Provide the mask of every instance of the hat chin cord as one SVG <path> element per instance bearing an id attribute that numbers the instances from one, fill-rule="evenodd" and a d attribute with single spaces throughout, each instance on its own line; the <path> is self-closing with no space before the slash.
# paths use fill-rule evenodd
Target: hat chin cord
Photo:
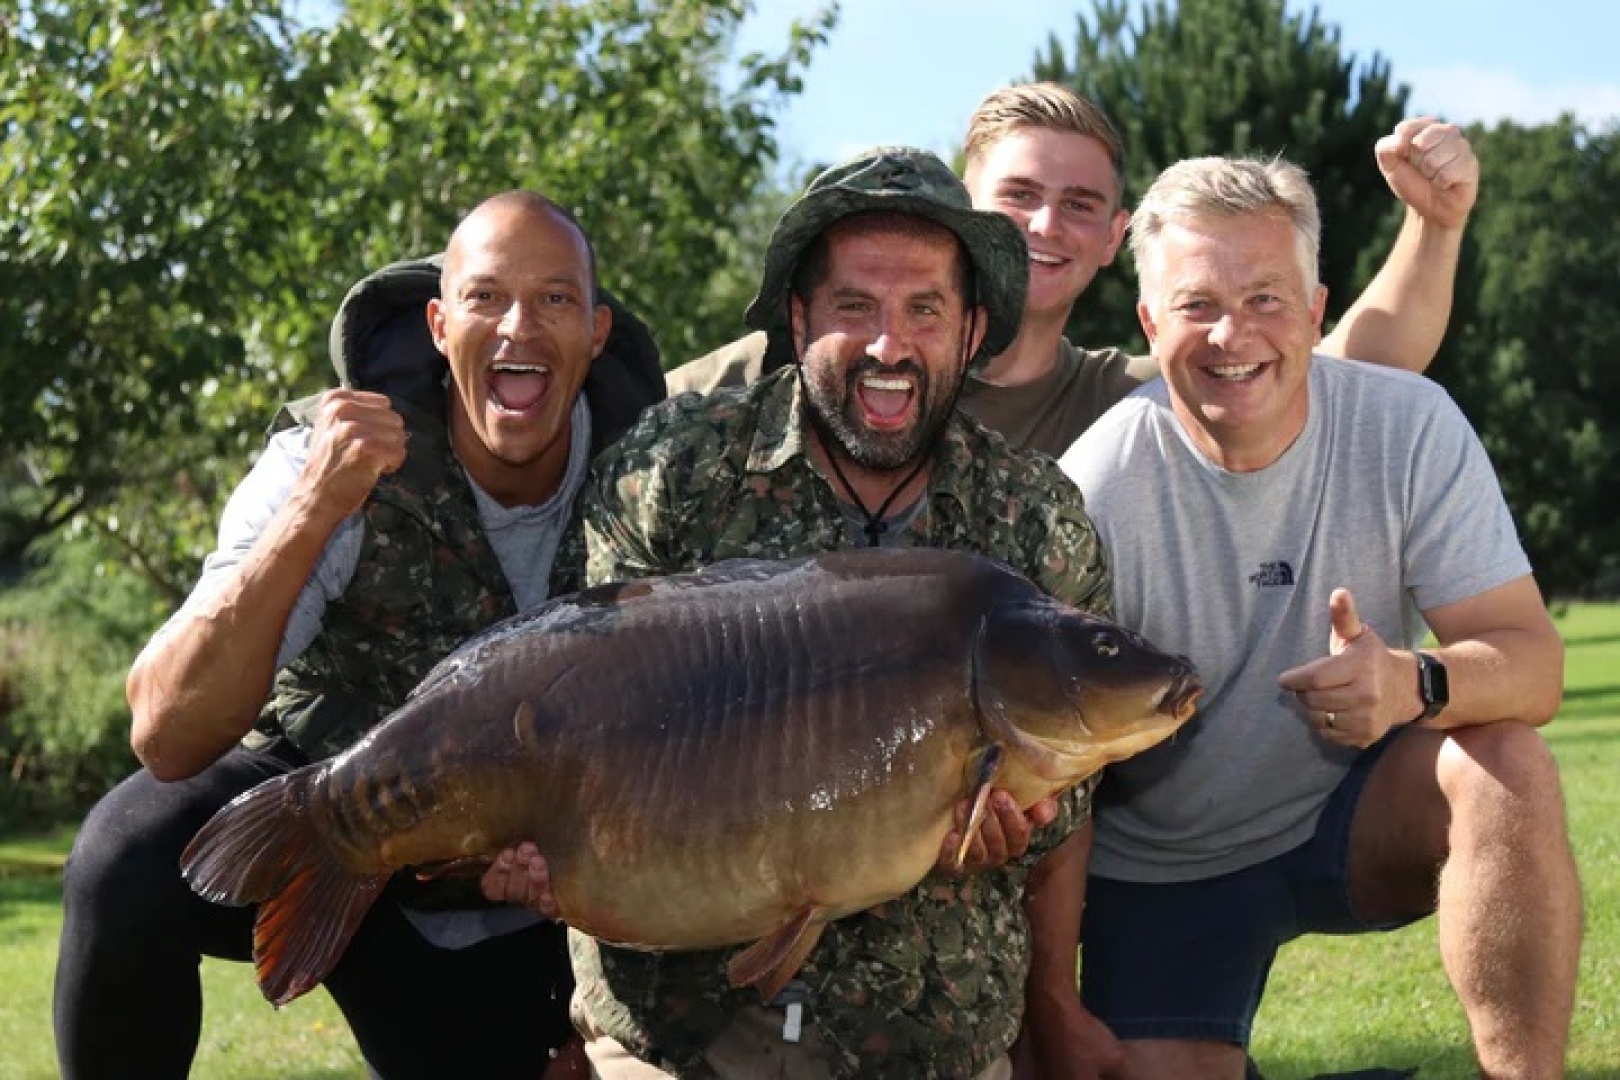
<path id="1" fill-rule="evenodd" d="M 931 441 L 917 456 L 916 464 L 892 490 L 875 511 L 869 509 L 854 488 L 838 461 L 838 442 L 814 402 L 808 402 L 807 414 L 814 430 L 827 452 L 827 458 L 844 491 L 865 520 L 863 530 L 871 547 L 880 547 L 883 535 L 890 529 L 885 516 L 895 500 L 930 461 L 942 440 L 950 418 L 955 412 L 967 375 L 969 356 L 968 351 L 979 316 L 979 308 L 975 305 L 970 310 L 969 319 L 960 340 L 959 357 L 959 377 L 941 421 L 936 426 Z M 801 380 L 806 379 L 797 339 L 792 341 L 795 366 Z"/>

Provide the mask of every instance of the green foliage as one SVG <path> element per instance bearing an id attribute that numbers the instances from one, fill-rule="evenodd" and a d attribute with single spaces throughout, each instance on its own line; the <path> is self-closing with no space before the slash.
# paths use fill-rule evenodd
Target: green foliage
<path id="1" fill-rule="evenodd" d="M 1615 312 L 1620 305 L 1620 236 L 1606 225 L 1620 216 L 1620 129 L 1595 134 L 1568 119 L 1532 129 L 1508 123 L 1469 133 L 1482 165 L 1481 198 L 1470 223 L 1468 254 L 1450 334 L 1432 373 L 1449 388 L 1480 432 L 1498 471 L 1544 590 L 1564 595 L 1620 595 L 1620 417 L 1620 370 L 1614 363 Z"/>
<path id="2" fill-rule="evenodd" d="M 139 486 L 174 480 L 169 461 L 147 449 L 169 431 L 191 438 L 205 429 L 193 401 L 207 379 L 257 378 L 246 357 L 248 300 L 287 271 L 273 256 L 300 193 L 281 179 L 296 175 L 317 98 L 286 61 L 292 34 L 276 7 L 256 2 L 164 3 L 117 0 L 96 4 L 24 0 L 4 26 L 4 61 L 0 65 L 0 440 L 9 448 L 0 489 L 0 562 L 6 562 L 80 513 L 101 510 L 128 482 Z"/>
<path id="3" fill-rule="evenodd" d="M 163 612 L 162 596 L 108 558 L 93 537 L 60 544 L 51 563 L 22 586 L 0 593 L 0 768 L 7 780 L 0 784 L 0 832 L 26 824 L 40 824 L 72 818 L 136 766 L 128 745 L 129 717 L 123 694 L 123 673 Z"/>
<path id="4" fill-rule="evenodd" d="M 727 339 L 736 324 L 729 290 L 709 288 L 736 246 L 729 227 L 764 184 L 776 154 L 773 115 L 833 23 L 835 5 L 792 33 L 780 55 L 741 57 L 734 81 L 721 78 L 746 0 L 487 0 L 352 0 L 329 25 L 302 29 L 288 17 L 289 0 L 106 1 L 25 0 L 0 22 L 0 436 L 0 568 L 76 517 L 86 517 L 172 597 L 183 593 L 208 542 L 208 528 L 277 402 L 329 383 L 325 330 L 346 287 L 379 264 L 440 249 L 457 219 L 488 194 L 533 185 L 575 209 L 597 246 L 603 279 L 657 330 L 666 353 L 682 360 Z"/>
<path id="5" fill-rule="evenodd" d="M 1035 78 L 1065 83 L 1103 107 L 1119 125 L 1127 151 L 1127 206 L 1137 198 L 1165 166 L 1187 157 L 1217 154 L 1284 155 L 1311 173 L 1323 214 L 1322 280 L 1329 288 L 1330 312 L 1344 309 L 1360 290 L 1362 246 L 1398 211 L 1374 159 L 1373 146 L 1403 117 L 1406 89 L 1392 84 L 1388 65 L 1376 54 L 1364 64 L 1341 54 L 1339 30 L 1310 13 L 1288 13 L 1282 0 L 1156 0 L 1141 6 L 1132 22 L 1125 0 L 1098 0 L 1093 15 L 1079 14 L 1073 45 L 1066 49 L 1054 33 L 1034 64 Z M 1136 285 L 1127 253 L 1121 252 L 1122 269 L 1098 276 L 1068 328 L 1074 340 L 1097 344 L 1133 342 L 1144 348 L 1134 310 Z"/>

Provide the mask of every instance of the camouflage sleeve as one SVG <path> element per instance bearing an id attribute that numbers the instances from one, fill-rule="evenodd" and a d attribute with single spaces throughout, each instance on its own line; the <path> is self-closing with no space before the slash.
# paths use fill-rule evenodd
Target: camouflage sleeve
<path id="1" fill-rule="evenodd" d="M 1019 538 L 1027 565 L 1034 567 L 1031 577 L 1045 592 L 1081 610 L 1112 618 L 1112 581 L 1105 549 L 1083 505 L 1083 498 L 1078 488 L 1050 459 L 1031 457 L 1023 504 L 1031 508 L 1020 525 Z"/>
<path id="2" fill-rule="evenodd" d="M 591 585 L 673 572 L 678 569 L 672 556 L 670 530 L 674 513 L 669 493 L 667 430 L 679 415 L 679 399 L 671 399 L 647 411 L 627 434 L 597 458 L 582 496 L 586 583 Z"/>

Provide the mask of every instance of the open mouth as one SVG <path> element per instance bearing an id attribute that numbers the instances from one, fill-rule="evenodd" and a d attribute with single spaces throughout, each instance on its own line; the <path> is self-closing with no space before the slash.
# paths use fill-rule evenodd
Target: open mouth
<path id="1" fill-rule="evenodd" d="M 499 412 L 514 414 L 526 413 L 540 404 L 545 398 L 552 381 L 552 374 L 548 366 L 541 365 L 501 363 L 490 367 L 488 379 L 489 400 Z"/>
<path id="2" fill-rule="evenodd" d="M 887 429 L 901 427 L 909 419 L 916 394 L 916 384 L 911 378 L 898 376 L 866 375 L 857 380 L 856 395 L 861 405 L 866 422 L 873 427 Z"/>
<path id="3" fill-rule="evenodd" d="M 1033 267 L 1039 268 L 1056 269 L 1067 265 L 1072 260 L 1043 252 L 1030 251 L 1029 260 Z"/>
<path id="4" fill-rule="evenodd" d="M 1220 381 L 1229 382 L 1242 382 L 1252 380 L 1263 370 L 1265 365 L 1258 363 L 1215 365 L 1203 368 L 1205 374 Z"/>

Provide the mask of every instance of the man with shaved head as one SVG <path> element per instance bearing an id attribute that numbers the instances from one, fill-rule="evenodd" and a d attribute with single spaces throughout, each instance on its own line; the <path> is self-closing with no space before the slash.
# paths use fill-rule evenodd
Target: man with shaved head
<path id="1" fill-rule="evenodd" d="M 137 658 L 128 678 L 134 748 L 144 767 L 104 798 L 86 819 L 67 869 L 54 1020 L 64 1077 L 186 1077 L 201 1031 L 200 957 L 250 958 L 254 910 L 218 907 L 193 894 L 177 870 L 182 848 L 217 809 L 258 782 L 345 750 L 400 704 L 411 688 L 458 643 L 497 620 L 579 587 L 584 547 L 572 510 L 591 456 L 662 392 L 656 354 L 645 328 L 599 293 L 592 247 L 574 218 L 546 197 L 518 190 L 489 198 L 459 223 L 441 260 L 396 264 L 351 290 L 333 328 L 333 357 L 344 386 L 283 409 L 277 435 L 228 503 L 214 550 L 192 594 Z M 326 985 L 348 1020 L 374 1076 L 569 1076 L 571 975 L 560 928 L 522 909 L 492 907 L 471 889 L 398 881 L 367 918 Z"/>

